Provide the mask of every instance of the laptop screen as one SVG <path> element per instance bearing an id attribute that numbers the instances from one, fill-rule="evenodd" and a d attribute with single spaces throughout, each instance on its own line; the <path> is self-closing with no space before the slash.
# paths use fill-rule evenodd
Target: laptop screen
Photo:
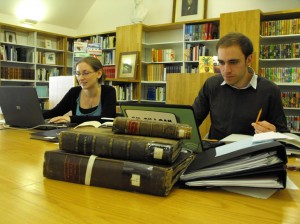
<path id="1" fill-rule="evenodd" d="M 26 86 L 0 86 L 0 105 L 6 124 L 14 127 L 31 128 L 38 125 L 44 124 L 44 120 L 41 109 L 36 90 L 34 87 Z"/>
<path id="2" fill-rule="evenodd" d="M 193 108 L 189 105 L 162 104 L 138 103 L 127 102 L 125 103 L 121 103 L 120 106 L 123 114 L 126 117 L 145 120 L 158 121 L 176 123 L 184 123 L 190 125 L 192 128 L 192 135 L 191 139 L 184 139 L 183 142 L 185 148 L 189 148 L 195 152 L 201 152 L 203 148 L 202 145 L 201 138 L 198 127 L 197 127 Z"/>

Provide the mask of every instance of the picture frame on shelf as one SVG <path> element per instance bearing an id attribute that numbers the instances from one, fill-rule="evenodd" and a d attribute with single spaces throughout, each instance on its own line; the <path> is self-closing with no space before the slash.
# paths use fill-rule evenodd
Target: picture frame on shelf
<path id="1" fill-rule="evenodd" d="M 45 64 L 51 65 L 55 65 L 56 57 L 54 52 L 45 52 Z"/>
<path id="2" fill-rule="evenodd" d="M 205 19 L 206 18 L 206 14 L 207 0 L 173 0 L 173 9 L 172 22 L 183 22 L 197 20 Z"/>
<path id="3" fill-rule="evenodd" d="M 138 58 L 138 51 L 134 51 L 132 52 L 124 52 L 120 53 L 118 68 L 117 78 L 131 79 L 135 79 L 136 77 L 137 66 Z"/>
<path id="4" fill-rule="evenodd" d="M 16 36 L 16 32 L 8 31 L 4 31 L 5 35 L 5 42 L 13 44 L 16 44 L 17 43 Z"/>
<path id="5" fill-rule="evenodd" d="M 45 48 L 48 49 L 52 49 L 52 44 L 51 40 L 47 39 L 45 39 Z"/>

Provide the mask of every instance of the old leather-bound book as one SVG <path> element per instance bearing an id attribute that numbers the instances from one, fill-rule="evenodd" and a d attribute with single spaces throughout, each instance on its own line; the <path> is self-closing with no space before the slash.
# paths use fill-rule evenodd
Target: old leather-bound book
<path id="1" fill-rule="evenodd" d="M 181 140 L 159 138 L 155 137 L 139 136 L 120 134 L 115 134 L 108 128 L 89 128 L 87 129 L 78 129 L 72 130 L 72 129 L 60 132 L 59 139 L 59 149 L 75 153 L 87 155 L 93 155 L 110 158 L 129 160 L 135 161 L 150 162 L 164 164 L 172 164 L 178 156 L 181 150 Z"/>
<path id="2" fill-rule="evenodd" d="M 114 133 L 121 133 L 126 134 L 146 136 L 159 137 L 173 139 L 191 139 L 192 127 L 187 124 L 179 123 L 173 123 L 157 121 L 153 121 L 134 119 L 126 117 L 116 117 L 113 122 L 113 125 L 112 129 Z"/>
<path id="3" fill-rule="evenodd" d="M 168 195 L 173 186 L 178 180 L 180 176 L 186 168 L 191 162 L 194 156 L 190 151 L 181 151 L 179 156 L 172 165 L 161 165 L 150 163 L 132 162 L 132 161 L 112 159 L 78 154 L 70 153 L 60 150 L 55 150 L 53 151 L 46 151 L 44 157 L 44 162 L 43 173 L 46 178 L 69 182 L 94 186 L 137 192 L 162 196 Z"/>

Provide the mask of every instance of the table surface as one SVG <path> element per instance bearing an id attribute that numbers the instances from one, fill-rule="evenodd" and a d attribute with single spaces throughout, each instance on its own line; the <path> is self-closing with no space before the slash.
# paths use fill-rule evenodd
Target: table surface
<path id="1" fill-rule="evenodd" d="M 43 172 L 44 151 L 57 149 L 59 145 L 49 142 L 30 139 L 30 131 L 6 129 L 0 131 L 0 202 L 0 223 L 80 223 L 200 223 L 221 224 L 232 223 L 300 223 L 300 191 L 287 189 L 278 191 L 270 199 L 259 199 L 238 194 L 227 192 L 220 189 L 182 189 L 175 187 L 167 197 L 161 197 L 144 194 L 76 184 L 43 178 Z M 300 185 L 299 171 L 289 171 L 288 177 L 299 187 Z M 289 158 L 289 164 L 300 164 L 299 158 Z"/>

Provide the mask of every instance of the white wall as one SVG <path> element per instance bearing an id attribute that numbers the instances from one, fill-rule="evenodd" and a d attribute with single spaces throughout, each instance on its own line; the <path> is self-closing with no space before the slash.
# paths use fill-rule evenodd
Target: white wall
<path id="1" fill-rule="evenodd" d="M 96 0 L 96 2 L 78 28 L 78 35 L 101 33 L 102 32 L 112 31 L 116 29 L 116 27 L 126 25 L 132 24 L 130 18 L 134 5 L 134 0 Z M 251 0 L 247 1 L 239 0 L 208 0 L 207 13 L 207 18 L 219 18 L 221 13 L 250 10 L 253 9 L 259 9 L 263 12 L 268 12 L 286 10 L 300 9 L 300 0 Z M 143 23 L 149 25 L 171 23 L 172 21 L 172 16 L 173 0 L 144 0 L 144 2 L 149 11 Z"/>
<path id="2" fill-rule="evenodd" d="M 74 36 L 78 36 L 115 31 L 116 27 L 131 24 L 131 14 L 134 7 L 134 0 L 96 0 L 93 6 L 79 25 L 77 29 L 72 29 L 40 22 L 33 28 L 39 30 Z M 296 9 L 300 9 L 300 0 L 250 0 L 246 1 L 240 0 L 208 0 L 207 14 L 207 18 L 219 18 L 221 13 L 259 9 L 263 12 L 267 12 Z M 149 11 L 143 23 L 149 25 L 171 23 L 172 19 L 173 0 L 144 0 L 144 2 Z M 9 17 L 10 16 L 0 14 L 0 20 L 2 23 L 6 23 L 14 25 L 20 25 L 20 22 L 16 20 L 13 16 Z"/>

